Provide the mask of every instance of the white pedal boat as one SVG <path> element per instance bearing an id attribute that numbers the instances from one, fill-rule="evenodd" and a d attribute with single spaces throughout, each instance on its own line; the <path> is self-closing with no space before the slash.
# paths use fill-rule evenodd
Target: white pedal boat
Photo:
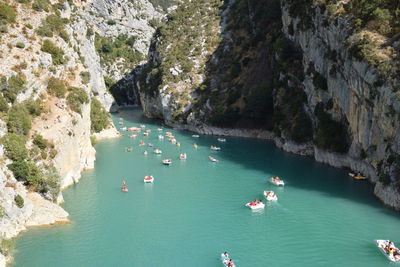
<path id="1" fill-rule="evenodd" d="M 186 153 L 181 153 L 179 157 L 181 160 L 185 160 L 187 157 Z"/>
<path id="2" fill-rule="evenodd" d="M 272 191 L 264 191 L 264 193 L 263 193 L 265 198 L 266 198 L 267 201 L 277 201 L 278 199 L 276 194 Z"/>
<path id="3" fill-rule="evenodd" d="M 221 260 L 222 264 L 226 267 L 235 267 L 236 266 L 234 262 L 233 261 L 232 259 L 232 264 L 229 266 L 229 262 L 231 259 L 230 260 L 229 255 L 227 256 L 224 255 L 224 253 L 221 253 Z"/>
<path id="4" fill-rule="evenodd" d="M 211 156 L 208 156 L 209 159 L 213 162 L 218 162 L 220 161 L 215 158 Z"/>
<path id="5" fill-rule="evenodd" d="M 169 166 L 172 162 L 172 160 L 170 159 L 166 159 L 162 160 L 162 163 L 165 165 Z"/>
<path id="6" fill-rule="evenodd" d="M 389 260 L 393 262 L 400 262 L 400 255 L 393 255 L 388 253 L 385 249 L 389 243 L 391 241 L 387 240 L 375 240 L 375 242 L 377 246 L 384 256 Z M 395 248 L 397 249 L 398 248 L 394 247 Z M 394 246 L 394 244 L 392 245 Z"/>
<path id="7" fill-rule="evenodd" d="M 257 203 L 253 202 L 249 202 L 248 204 L 247 202 L 245 206 L 253 210 L 260 209 L 264 209 L 265 205 L 263 202 L 259 202 Z"/>
<path id="8" fill-rule="evenodd" d="M 159 135 L 158 138 L 159 140 L 163 140 L 164 138 L 164 136 L 163 135 Z"/>
<path id="9" fill-rule="evenodd" d="M 141 128 L 131 127 L 126 130 L 128 131 L 137 132 L 141 131 Z"/>
<path id="10" fill-rule="evenodd" d="M 201 136 L 194 134 L 196 135 L 192 135 L 193 138 L 199 138 Z"/>
<path id="11" fill-rule="evenodd" d="M 124 127 L 120 128 L 120 130 L 125 131 L 127 130 L 127 127 Z"/>
<path id="12" fill-rule="evenodd" d="M 278 186 L 284 186 L 284 181 L 282 180 L 278 177 L 271 177 L 270 182 L 275 185 Z"/>
<path id="13" fill-rule="evenodd" d="M 144 183 L 153 183 L 154 179 L 154 177 L 152 176 L 145 176 L 144 179 Z"/>
<path id="14" fill-rule="evenodd" d="M 226 139 L 224 138 L 218 138 L 217 140 L 220 142 L 226 142 Z"/>
<path id="15" fill-rule="evenodd" d="M 217 151 L 221 150 L 221 148 L 216 146 L 210 146 L 210 149 L 213 150 Z"/>
<path id="16" fill-rule="evenodd" d="M 152 151 L 156 154 L 160 154 L 163 152 L 159 149 L 155 149 Z"/>

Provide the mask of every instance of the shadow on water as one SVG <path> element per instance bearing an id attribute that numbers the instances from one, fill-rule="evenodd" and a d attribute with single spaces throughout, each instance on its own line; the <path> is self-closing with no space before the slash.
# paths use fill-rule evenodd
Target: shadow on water
<path id="1" fill-rule="evenodd" d="M 265 184 L 265 188 L 268 188 L 268 179 L 273 176 L 278 176 L 285 180 L 287 186 L 307 191 L 314 191 L 327 196 L 339 199 L 343 199 L 371 206 L 383 214 L 398 217 L 398 213 L 382 206 L 378 199 L 373 195 L 373 185 L 365 181 L 359 181 L 351 179 L 347 174 L 347 171 L 331 167 L 325 164 L 316 162 L 311 158 L 300 156 L 285 152 L 274 145 L 271 141 L 246 138 L 226 137 L 227 143 L 221 143 L 217 141 L 218 136 L 205 136 L 201 135 L 200 138 L 192 139 L 199 147 L 199 149 L 208 149 L 212 145 L 216 145 L 222 148 L 221 152 L 210 151 L 210 155 L 217 157 L 221 162 L 232 162 L 240 165 L 246 169 L 256 170 L 261 173 L 260 178 Z M 132 113 L 132 109 L 124 109 L 115 117 L 122 117 L 125 121 L 134 125 L 138 123 L 157 125 L 162 125 L 162 121 L 146 118 L 138 107 Z M 190 139 L 193 133 L 186 131 L 175 131 L 171 128 L 170 130 Z"/>

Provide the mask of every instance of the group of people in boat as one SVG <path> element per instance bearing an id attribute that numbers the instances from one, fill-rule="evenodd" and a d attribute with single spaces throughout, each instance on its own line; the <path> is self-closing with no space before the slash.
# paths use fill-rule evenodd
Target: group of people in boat
<path id="1" fill-rule="evenodd" d="M 228 253 L 227 252 L 223 252 L 225 253 L 221 254 L 221 260 L 224 265 L 228 267 L 234 267 L 235 265 L 232 259 L 230 258 Z"/>
<path id="2" fill-rule="evenodd" d="M 400 261 L 400 250 L 396 247 L 395 247 L 393 242 L 389 240 L 386 242 L 386 246 L 384 248 L 385 251 L 388 255 L 393 257 L 396 261 Z"/>
<path id="3" fill-rule="evenodd" d="M 274 191 L 266 191 L 265 194 L 266 198 L 267 197 L 273 198 L 277 196 L 276 195 Z"/>
<path id="4" fill-rule="evenodd" d="M 121 190 L 124 192 L 128 192 L 128 191 L 125 180 L 123 180 L 122 183 Z"/>
<path id="5" fill-rule="evenodd" d="M 279 183 L 283 181 L 277 176 L 274 177 L 273 178 L 272 176 L 271 181 L 275 183 Z"/>
<path id="6" fill-rule="evenodd" d="M 256 199 L 248 204 L 251 206 L 255 206 L 263 202 L 260 200 Z"/>

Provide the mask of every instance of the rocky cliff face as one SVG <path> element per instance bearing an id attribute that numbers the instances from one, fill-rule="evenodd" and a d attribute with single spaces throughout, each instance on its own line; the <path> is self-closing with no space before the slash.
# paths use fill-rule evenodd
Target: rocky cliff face
<path id="1" fill-rule="evenodd" d="M 398 88 L 389 81 L 382 82 L 379 72 L 376 67 L 363 60 L 356 59 L 352 50 L 352 43 L 358 34 L 352 27 L 352 21 L 346 17 L 338 17 L 333 20 L 328 11 L 316 6 L 310 19 L 310 27 L 306 29 L 302 26 L 302 18 L 290 13 L 291 6 L 283 0 L 282 11 L 283 32 L 291 40 L 301 49 L 303 56 L 303 70 L 313 69 L 312 73 L 306 73 L 305 79 L 303 83 L 310 109 L 314 110 L 319 103 L 332 105 L 328 111 L 335 120 L 340 121 L 347 125 L 349 149 L 344 161 L 340 164 L 340 156 L 329 156 L 321 151 L 314 154 L 317 160 L 328 163 L 334 166 L 346 166 L 367 174 L 376 185 L 375 193 L 387 204 L 398 209 L 400 208 L 400 195 L 396 188 L 399 178 L 400 126 L 400 99 L 397 93 Z M 321 75 L 325 80 L 326 88 L 317 88 L 315 81 L 315 75 Z M 315 121 L 319 119 L 315 115 L 311 118 Z"/>
<path id="2" fill-rule="evenodd" d="M 381 71 L 396 72 L 398 47 L 398 42 L 379 33 L 388 29 L 376 28 L 378 18 L 370 17 L 364 21 L 365 29 L 356 29 L 354 22 L 357 8 L 340 1 L 336 4 L 326 4 L 322 1 L 236 1 L 224 1 L 224 6 L 213 5 L 207 12 L 219 15 L 213 20 L 221 25 L 211 32 L 220 36 L 219 42 L 209 53 L 195 54 L 196 49 L 201 50 L 201 40 L 188 50 L 181 49 L 181 55 L 176 55 L 176 49 L 179 45 L 179 36 L 172 40 L 162 35 L 168 25 L 162 27 L 153 44 L 150 59 L 140 83 L 142 105 L 147 116 L 162 118 L 171 125 L 179 124 L 194 131 L 216 134 L 255 136 L 269 137 L 284 149 L 293 152 L 312 156 L 318 161 L 338 167 L 347 167 L 364 173 L 376 184 L 375 193 L 384 203 L 396 209 L 400 209 L 399 183 L 400 179 L 400 127 L 399 122 L 400 107 L 397 80 Z M 201 54 L 206 58 L 202 73 L 195 67 Z M 191 17 L 189 7 L 174 16 Z M 192 74 L 201 73 L 201 79 L 197 83 Z M 195 36 L 199 33 L 196 29 L 189 33 Z M 184 71 L 181 66 L 182 62 L 187 67 Z M 226 127 L 241 129 L 232 131 Z M 374 41 L 366 41 L 367 36 Z M 375 7 L 383 9 L 388 6 Z"/>
<path id="3" fill-rule="evenodd" d="M 108 0 L 100 1 L 78 1 L 80 8 L 76 11 L 82 18 L 80 22 L 86 24 L 82 29 L 85 36 L 89 27 L 89 34 L 91 32 L 89 49 L 82 51 L 82 54 L 95 58 L 95 61 L 91 60 L 87 62 L 88 67 L 93 62 L 97 63 L 93 73 L 100 73 L 106 77 L 106 84 L 107 88 L 112 94 L 117 105 L 138 104 L 138 100 L 137 91 L 134 86 L 135 74 L 135 68 L 144 63 L 148 50 L 151 38 L 155 30 L 154 27 L 163 18 L 163 14 L 156 10 L 152 4 L 146 0 L 135 1 L 123 0 L 114 1 Z M 96 51 L 93 51 L 93 42 L 95 45 Z M 100 88 L 104 89 L 104 83 L 102 83 Z M 97 66 L 100 61 L 101 66 Z"/>

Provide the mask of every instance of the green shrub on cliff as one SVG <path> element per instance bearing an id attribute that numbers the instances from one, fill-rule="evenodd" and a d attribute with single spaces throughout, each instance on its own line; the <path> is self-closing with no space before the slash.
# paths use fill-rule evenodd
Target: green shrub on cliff
<path id="1" fill-rule="evenodd" d="M 110 116 L 109 114 L 98 100 L 92 97 L 91 102 L 91 111 L 90 115 L 91 123 L 91 130 L 94 134 L 95 133 L 99 132 L 106 128 L 110 125 Z"/>
<path id="2" fill-rule="evenodd" d="M 37 134 L 34 135 L 32 143 L 40 148 L 40 149 L 44 150 L 45 149 L 49 146 L 49 144 L 48 140 L 47 140 L 41 135 L 37 133 Z"/>
<path id="3" fill-rule="evenodd" d="M 96 33 L 95 36 L 95 47 L 97 51 L 100 56 L 102 65 L 110 65 L 115 63 L 118 59 L 122 59 L 124 63 L 120 66 L 122 71 L 130 71 L 143 59 L 143 55 L 139 52 L 133 49 L 132 46 L 134 44 L 136 37 L 134 36 L 129 36 L 125 34 L 121 34 L 114 39 L 103 37 Z"/>
<path id="4" fill-rule="evenodd" d="M 15 134 L 7 134 L 2 138 L 2 142 L 4 146 L 5 151 L 5 155 L 9 158 L 14 161 L 20 161 L 25 160 L 28 156 L 28 151 L 25 146 L 25 138 L 19 135 Z"/>
<path id="5" fill-rule="evenodd" d="M 36 117 L 40 115 L 43 111 L 42 104 L 41 106 L 41 101 L 39 98 L 35 100 L 31 99 L 29 99 L 23 102 L 23 106 L 24 105 L 31 116 Z"/>
<path id="6" fill-rule="evenodd" d="M 32 4 L 32 8 L 37 11 L 44 11 L 48 12 L 51 4 L 49 0 L 34 0 L 34 2 Z"/>
<path id="7" fill-rule="evenodd" d="M 17 13 L 14 8 L 7 4 L 8 3 L 0 2 L 0 24 L 12 23 L 15 22 L 16 17 Z"/>
<path id="8" fill-rule="evenodd" d="M 80 72 L 80 74 L 81 80 L 83 84 L 88 84 L 90 81 L 90 76 L 91 78 L 90 72 L 86 72 L 86 71 L 84 72 Z"/>
<path id="9" fill-rule="evenodd" d="M 8 104 L 4 97 L 0 94 L 0 112 L 6 112 L 10 109 L 9 108 Z"/>
<path id="10" fill-rule="evenodd" d="M 25 86 L 26 82 L 24 75 L 18 74 L 7 78 L 3 76 L 0 80 L 0 89 L 2 92 L 5 99 L 10 103 L 14 103 L 16 99 L 18 94 L 25 91 L 26 90 Z"/>
<path id="11" fill-rule="evenodd" d="M 24 200 L 18 193 L 16 196 L 15 194 L 14 200 L 16 204 L 19 208 L 22 208 L 24 205 Z"/>
<path id="12" fill-rule="evenodd" d="M 64 51 L 60 48 L 55 45 L 54 44 L 53 42 L 48 39 L 45 39 L 43 43 L 41 49 L 41 51 L 48 53 L 52 56 L 52 60 L 53 64 L 58 65 L 64 64 L 68 61 L 64 58 Z"/>
<path id="13" fill-rule="evenodd" d="M 67 98 L 67 102 L 70 108 L 74 111 L 82 115 L 82 105 L 88 103 L 89 103 L 89 98 L 87 94 L 84 90 L 84 89 L 76 87 L 69 87 L 68 90 L 69 92 Z"/>
<path id="14" fill-rule="evenodd" d="M 32 124 L 31 119 L 31 117 L 25 105 L 21 104 L 14 104 L 9 111 L 7 119 L 7 124 L 8 132 L 26 136 L 31 128 Z"/>
<path id="15" fill-rule="evenodd" d="M 15 243 L 13 239 L 1 239 L 0 242 L 0 253 L 4 255 L 4 256 L 8 256 L 14 253 L 12 253 L 15 248 Z"/>
<path id="16" fill-rule="evenodd" d="M 16 161 L 12 163 L 7 166 L 13 173 L 15 178 L 19 181 L 23 181 L 26 185 L 30 187 L 34 190 L 40 186 L 43 182 L 41 173 L 39 167 L 35 165 L 35 163 L 27 161 L 23 160 L 25 161 Z"/>
<path id="17" fill-rule="evenodd" d="M 48 82 L 47 89 L 47 91 L 50 95 L 55 96 L 59 98 L 64 98 L 67 91 L 64 81 L 54 77 L 51 77 Z"/>

